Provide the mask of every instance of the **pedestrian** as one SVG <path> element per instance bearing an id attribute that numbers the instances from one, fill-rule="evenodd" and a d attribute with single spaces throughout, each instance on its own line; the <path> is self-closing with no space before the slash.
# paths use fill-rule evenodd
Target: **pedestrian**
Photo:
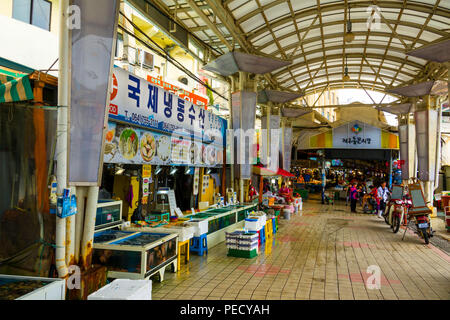
<path id="1" fill-rule="evenodd" d="M 378 213 L 378 217 L 381 218 L 382 218 L 382 214 L 383 214 L 387 204 L 390 192 L 386 185 L 386 181 L 383 181 L 377 191 L 378 191 L 378 195 L 380 203 Z"/>
<path id="2" fill-rule="evenodd" d="M 380 198 L 378 197 L 378 193 L 377 189 L 373 186 L 369 186 L 370 190 L 371 190 L 369 194 L 371 195 L 371 197 L 370 201 L 372 205 L 372 209 L 374 214 L 378 214 L 380 206 Z"/>
<path id="3" fill-rule="evenodd" d="M 358 197 L 358 193 L 357 184 L 355 183 L 353 183 L 350 188 L 349 197 L 350 195 L 350 201 L 351 205 L 350 205 L 352 214 L 353 213 L 356 213 L 356 208 Z"/>

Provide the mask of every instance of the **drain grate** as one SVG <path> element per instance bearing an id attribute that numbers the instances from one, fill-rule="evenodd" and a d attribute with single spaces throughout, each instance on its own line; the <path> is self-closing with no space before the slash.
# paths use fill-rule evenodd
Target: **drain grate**
<path id="1" fill-rule="evenodd" d="M 442 238 L 435 234 L 434 235 L 434 236 L 430 238 L 430 242 L 431 244 L 445 252 L 446 254 L 450 255 L 450 242 L 445 239 Z M 409 229 L 414 230 L 412 231 L 417 232 L 417 230 L 416 226 L 411 224 L 409 227 Z"/>

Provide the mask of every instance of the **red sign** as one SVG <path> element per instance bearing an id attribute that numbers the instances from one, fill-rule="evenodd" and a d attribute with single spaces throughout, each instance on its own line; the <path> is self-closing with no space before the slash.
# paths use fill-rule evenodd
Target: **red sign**
<path id="1" fill-rule="evenodd" d="M 147 75 L 147 81 L 148 81 L 153 84 L 163 88 L 175 94 L 176 94 L 182 98 L 193 103 L 197 105 L 202 106 L 203 106 L 206 111 L 208 103 L 208 99 L 190 92 L 171 84 L 164 81 L 162 79 L 153 77 L 149 75 Z"/>

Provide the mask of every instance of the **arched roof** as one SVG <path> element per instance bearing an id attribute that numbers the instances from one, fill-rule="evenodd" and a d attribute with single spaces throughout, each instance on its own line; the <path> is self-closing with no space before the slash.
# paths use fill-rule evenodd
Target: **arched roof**
<path id="1" fill-rule="evenodd" d="M 362 87 L 382 92 L 387 88 L 410 82 L 419 75 L 423 75 L 429 61 L 406 55 L 407 51 L 450 36 L 450 0 L 426 0 L 422 1 L 390 0 L 385 1 L 339 0 L 160 0 L 155 0 L 167 9 L 185 26 L 199 38 L 222 54 L 231 50 L 238 49 L 251 53 L 259 53 L 283 59 L 293 60 L 291 65 L 272 72 L 270 76 L 271 85 L 293 90 L 301 90 L 306 94 L 326 88 L 353 88 Z M 354 41 L 348 43 L 344 41 L 349 8 L 351 13 L 352 31 L 355 35 Z M 343 82 L 343 76 L 347 56 L 350 81 Z M 368 28 L 368 20 L 372 21 L 371 28 Z"/>

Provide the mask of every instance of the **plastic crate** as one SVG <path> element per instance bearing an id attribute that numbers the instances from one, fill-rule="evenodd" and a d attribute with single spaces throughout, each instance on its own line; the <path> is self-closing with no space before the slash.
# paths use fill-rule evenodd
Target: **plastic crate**
<path id="1" fill-rule="evenodd" d="M 234 249 L 229 249 L 228 252 L 228 256 L 234 257 L 245 258 L 254 258 L 258 256 L 258 254 L 257 249 L 255 249 L 250 251 Z"/>

